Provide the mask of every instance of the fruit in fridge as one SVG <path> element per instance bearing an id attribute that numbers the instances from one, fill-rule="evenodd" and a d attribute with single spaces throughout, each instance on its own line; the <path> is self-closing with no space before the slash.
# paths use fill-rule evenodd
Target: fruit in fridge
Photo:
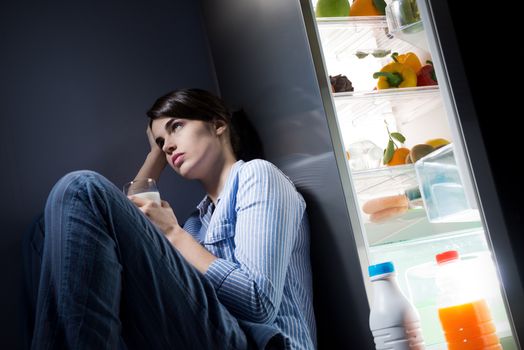
<path id="1" fill-rule="evenodd" d="M 349 15 L 350 9 L 349 0 L 318 0 L 315 9 L 315 13 L 316 17 L 343 17 Z"/>
<path id="2" fill-rule="evenodd" d="M 410 154 L 410 150 L 408 148 L 404 147 L 400 147 L 396 149 L 395 148 L 393 155 L 391 159 L 387 164 L 388 166 L 392 166 L 406 164 L 406 157 Z"/>
<path id="3" fill-rule="evenodd" d="M 410 152 L 410 158 L 413 163 L 414 163 L 423 157 L 434 151 L 435 149 L 434 147 L 428 144 L 417 144 L 412 147 L 412 148 Z"/>
<path id="4" fill-rule="evenodd" d="M 384 0 L 354 0 L 351 5 L 350 9 L 349 16 L 378 16 L 385 15 L 385 9 L 386 5 Z"/>
<path id="5" fill-rule="evenodd" d="M 436 149 L 437 149 L 450 143 L 450 141 L 444 138 L 434 138 L 426 141 L 424 142 L 427 144 L 432 146 Z"/>

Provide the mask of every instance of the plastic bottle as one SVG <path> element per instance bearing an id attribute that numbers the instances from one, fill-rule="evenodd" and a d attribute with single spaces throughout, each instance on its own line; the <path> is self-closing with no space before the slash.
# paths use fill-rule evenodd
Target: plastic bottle
<path id="1" fill-rule="evenodd" d="M 417 311 L 405 296 L 400 289 L 397 281 L 394 266 L 392 262 L 386 262 L 375 265 L 368 266 L 368 270 L 373 289 L 373 298 L 369 321 L 370 328 L 373 333 L 376 349 L 381 350 L 389 349 L 394 350 L 421 350 L 425 348 L 420 327 L 419 315 Z"/>
<path id="2" fill-rule="evenodd" d="M 459 253 L 453 249 L 436 255 L 438 266 L 436 277 L 436 284 L 439 289 L 438 300 L 438 310 L 439 318 L 449 350 L 463 350 L 467 349 L 484 350 L 502 350 L 487 302 L 482 296 L 480 291 L 464 263 L 459 257 Z"/>

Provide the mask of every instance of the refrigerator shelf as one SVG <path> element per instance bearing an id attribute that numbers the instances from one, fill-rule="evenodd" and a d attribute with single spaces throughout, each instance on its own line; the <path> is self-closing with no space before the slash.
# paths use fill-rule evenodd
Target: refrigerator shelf
<path id="1" fill-rule="evenodd" d="M 375 49 L 381 49 L 400 52 L 410 51 L 413 47 L 411 43 L 398 39 L 389 33 L 385 16 L 357 16 L 353 17 L 345 17 L 317 18 L 317 24 L 324 54 L 339 60 L 351 60 L 364 61 L 372 57 L 372 55 L 362 58 L 357 58 L 356 53 L 360 51 L 367 51 Z M 384 58 L 390 60 L 389 54 L 378 58 Z"/>
<path id="2" fill-rule="evenodd" d="M 370 247 L 370 259 L 373 264 L 384 261 L 394 261 L 400 288 L 418 310 L 426 348 L 434 350 L 446 349 L 445 340 L 438 317 L 437 300 L 437 292 L 438 288 L 435 282 L 435 270 L 436 266 L 435 255 L 451 248 L 460 251 L 463 260 L 468 261 L 478 267 L 471 272 L 477 275 L 477 280 L 482 281 L 478 286 L 484 290 L 484 295 L 491 309 L 491 314 L 504 350 L 517 349 L 514 339 L 511 334 L 510 323 L 505 313 L 503 297 L 498 289 L 492 287 L 500 284 L 493 261 L 493 257 L 489 250 L 483 229 L 480 225 L 476 227 L 465 227 L 461 229 L 455 225 L 456 230 L 452 230 L 452 226 L 448 226 L 449 232 L 445 231 L 406 241 L 399 241 Z"/>
<path id="3" fill-rule="evenodd" d="M 390 33 L 385 16 L 351 16 L 348 17 L 317 18 L 316 22 L 323 53 L 329 75 L 334 76 L 340 74 L 344 75 L 350 80 L 355 91 L 371 91 L 376 85 L 376 79 L 373 79 L 373 73 L 379 71 L 385 65 L 392 62 L 391 53 L 396 52 L 400 53 L 413 52 L 417 54 L 422 63 L 431 58 L 428 52 Z"/>
<path id="4" fill-rule="evenodd" d="M 424 239 L 451 232 L 473 229 L 477 229 L 481 227 L 480 221 L 444 223 L 434 224 L 429 221 L 421 198 L 410 201 L 410 209 L 405 213 L 381 223 L 370 222 L 367 215 L 361 211 L 367 240 L 370 247 L 385 244 Z M 417 179 L 414 164 L 401 165 L 351 172 L 359 207 L 361 209 L 366 201 L 375 198 L 403 194 L 408 190 L 417 189 L 419 185 Z"/>
<path id="5" fill-rule="evenodd" d="M 353 26 L 361 28 L 365 26 L 374 27 L 387 27 L 386 16 L 347 16 L 345 17 L 317 17 L 316 20 L 318 25 L 324 27 L 341 28 L 345 28 Z"/>
<path id="6" fill-rule="evenodd" d="M 481 229 L 482 227 L 480 221 L 443 223 L 435 224 L 430 223 L 423 208 L 409 209 L 408 212 L 385 223 L 379 224 L 368 222 L 364 222 L 369 247 L 377 247 L 392 244 L 406 244 L 409 242 L 415 242 L 431 244 L 432 240 L 442 235 L 448 234 L 453 235 L 458 232 Z"/>
<path id="7" fill-rule="evenodd" d="M 408 97 L 419 97 L 412 95 L 417 95 L 437 93 L 439 92 L 438 85 L 434 85 L 432 86 L 427 86 L 404 88 L 394 88 L 378 90 L 367 91 L 347 92 L 339 92 L 333 94 L 336 99 L 351 99 L 351 97 L 368 98 L 383 98 L 392 96 L 396 99 Z"/>
<path id="8" fill-rule="evenodd" d="M 333 96 L 338 115 L 340 119 L 348 119 L 344 123 L 350 122 L 354 126 L 363 121 L 368 121 L 371 119 L 383 119 L 394 116 L 397 122 L 397 126 L 401 126 L 410 122 L 421 116 L 424 116 L 438 108 L 442 108 L 442 101 L 438 86 L 419 87 L 379 90 L 360 92 L 350 92 L 334 93 Z"/>

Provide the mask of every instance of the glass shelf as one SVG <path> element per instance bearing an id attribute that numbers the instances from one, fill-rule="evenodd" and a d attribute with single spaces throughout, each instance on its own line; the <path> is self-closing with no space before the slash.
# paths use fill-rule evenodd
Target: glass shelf
<path id="1" fill-rule="evenodd" d="M 386 16 L 347 16 L 345 17 L 317 17 L 316 21 L 319 27 L 328 27 L 345 28 L 353 26 L 355 27 L 362 28 L 366 26 L 373 27 L 387 27 Z"/>
<path id="2" fill-rule="evenodd" d="M 339 59 L 359 59 L 355 54 L 359 51 L 377 49 L 389 50 L 392 52 L 405 52 L 412 49 L 412 45 L 402 40 L 397 39 L 392 35 L 389 32 L 385 16 L 356 16 L 354 17 L 339 17 L 317 18 L 317 24 L 324 52 L 327 56 Z M 363 59 L 370 59 L 371 55 L 370 56 Z M 384 57 L 389 59 L 389 55 Z"/>
<path id="3" fill-rule="evenodd" d="M 442 108 L 442 101 L 438 86 L 428 86 L 426 87 L 421 87 L 390 89 L 360 92 L 352 92 L 334 93 L 333 96 L 339 119 L 347 119 L 354 125 L 366 120 L 373 119 L 378 119 L 382 120 L 389 116 L 396 115 L 397 123 L 401 126 L 410 122 L 438 108 Z"/>
<path id="4" fill-rule="evenodd" d="M 418 208 L 414 209 L 410 209 L 404 214 L 385 223 L 381 224 L 366 222 L 364 224 L 366 231 L 367 240 L 370 247 L 376 247 L 396 243 L 400 243 L 405 244 L 406 242 L 419 241 L 429 243 L 433 238 L 443 234 L 455 234 L 458 232 L 478 229 L 482 228 L 480 220 L 479 221 L 433 224 L 428 221 L 424 208 Z"/>

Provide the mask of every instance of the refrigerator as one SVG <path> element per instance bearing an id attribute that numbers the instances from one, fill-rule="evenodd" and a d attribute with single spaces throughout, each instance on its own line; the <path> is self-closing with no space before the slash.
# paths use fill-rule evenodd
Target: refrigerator
<path id="1" fill-rule="evenodd" d="M 294 182 L 306 200 L 310 222 L 314 297 L 319 349 L 374 349 L 369 323 L 370 302 L 374 299 L 367 269 L 369 265 L 387 261 L 394 263 L 400 288 L 417 309 L 427 349 L 447 349 L 438 316 L 435 255 L 446 250 L 457 250 L 469 265 L 487 302 L 504 349 L 518 349 L 523 335 L 523 291 L 517 263 L 495 188 L 446 1 L 419 0 L 413 4 L 419 12 L 411 23 L 400 23 L 394 9 L 393 0 L 387 1 L 387 16 L 316 17 L 316 0 L 226 0 L 218 2 L 202 0 L 203 24 L 206 28 L 219 93 L 234 108 L 243 108 L 251 118 L 263 141 L 267 159 L 279 166 Z M 393 53 L 403 54 L 414 53 L 424 66 L 430 60 L 438 85 L 377 88 L 378 79 L 372 75 L 391 62 Z M 364 209 L 368 203 L 399 195 L 408 200 L 400 209 L 381 216 Z M 412 160 L 407 162 L 405 153 L 395 164 L 383 164 L 389 148 L 406 148 Z M 331 77 L 340 78 L 338 87 L 334 87 Z"/>

